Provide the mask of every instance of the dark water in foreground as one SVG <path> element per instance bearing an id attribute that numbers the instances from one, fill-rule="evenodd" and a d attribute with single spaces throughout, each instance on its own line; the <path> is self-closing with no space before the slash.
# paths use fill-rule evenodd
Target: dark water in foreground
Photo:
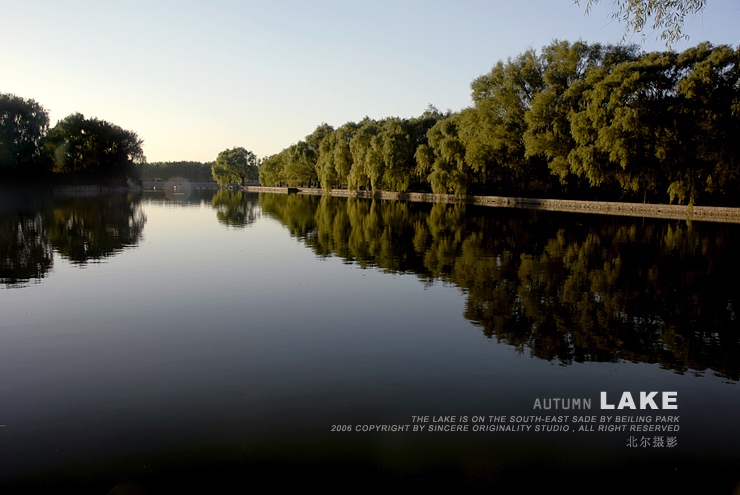
<path id="1" fill-rule="evenodd" d="M 4 493 L 71 486 L 82 492 L 106 493 L 116 486 L 143 489 L 149 493 L 236 488 L 246 490 L 265 480 L 274 488 L 315 486 L 330 492 L 361 492 L 375 487 L 464 491 L 563 487 L 572 492 L 634 491 L 731 493 L 740 479 L 740 319 L 739 226 L 470 207 L 298 196 L 219 194 L 188 198 L 106 196 L 97 198 L 23 197 L 19 207 L 4 206 L 0 216 L 0 489 Z M 640 409 L 640 392 L 649 392 L 675 392 L 676 409 Z M 637 409 L 600 409 L 601 391 L 615 408 L 626 390 L 634 397 Z M 591 403 L 588 409 L 536 409 L 561 398 Z"/>

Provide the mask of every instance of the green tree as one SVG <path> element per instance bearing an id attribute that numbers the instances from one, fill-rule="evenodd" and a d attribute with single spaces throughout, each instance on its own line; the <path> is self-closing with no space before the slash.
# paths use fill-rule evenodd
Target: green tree
<path id="1" fill-rule="evenodd" d="M 314 182 L 321 183 L 326 190 L 331 189 L 335 183 L 334 170 L 331 153 L 332 143 L 332 137 L 334 133 L 333 127 L 323 122 L 316 128 L 312 134 L 306 136 L 305 141 L 307 148 L 305 151 L 305 161 L 307 168 L 314 167 L 308 182 Z"/>
<path id="2" fill-rule="evenodd" d="M 261 186 L 274 186 L 287 181 L 285 180 L 284 165 L 284 161 L 287 149 L 277 154 L 264 158 L 259 165 L 259 171 L 258 175 Z"/>
<path id="3" fill-rule="evenodd" d="M 386 190 L 401 192 L 408 190 L 413 174 L 414 164 L 414 144 L 411 137 L 411 126 L 408 120 L 397 118 L 390 118 L 385 120 L 380 136 L 380 148 L 383 165 L 382 187 Z"/>
<path id="4" fill-rule="evenodd" d="M 618 9 L 611 14 L 612 18 L 626 23 L 626 31 L 631 30 L 636 33 L 642 33 L 650 18 L 652 18 L 652 30 L 663 29 L 659 39 L 666 40 L 666 46 L 670 46 L 682 39 L 688 39 L 688 36 L 683 34 L 682 30 L 685 17 L 689 14 L 695 14 L 701 12 L 706 7 L 706 0 L 613 0 Z M 586 0 L 586 13 L 590 13 L 591 8 L 600 0 Z M 580 5 L 581 0 L 574 0 L 575 4 Z"/>
<path id="5" fill-rule="evenodd" d="M 297 186 L 314 182 L 318 182 L 318 177 L 316 169 L 316 161 L 318 152 L 305 141 L 301 141 L 289 147 L 285 156 L 284 177 L 285 181 L 290 186 Z"/>
<path id="6" fill-rule="evenodd" d="M 525 156 L 524 134 L 527 129 L 526 116 L 535 97 L 544 87 L 542 60 L 531 48 L 513 59 L 498 62 L 489 73 L 475 79 L 471 84 L 474 107 L 471 111 L 465 112 L 460 123 L 460 132 L 466 148 L 466 160 L 485 185 L 484 192 L 498 194 L 527 193 L 531 186 L 549 180 L 549 173 L 543 160 Z"/>
<path id="7" fill-rule="evenodd" d="M 571 170 L 569 156 L 576 146 L 573 135 L 572 120 L 576 113 L 587 106 L 587 100 L 583 95 L 608 74 L 621 62 L 638 59 L 637 45 L 623 46 L 604 46 L 597 44 L 590 45 L 580 41 L 572 44 L 566 41 L 555 41 L 543 48 L 541 57 L 543 68 L 543 89 L 537 92 L 525 117 L 527 128 L 524 134 L 525 156 L 530 157 L 540 156 L 545 159 L 551 172 L 559 177 L 563 185 L 578 185 L 580 169 Z"/>
<path id="8" fill-rule="evenodd" d="M 334 157 L 333 161 L 336 172 L 337 180 L 339 184 L 347 184 L 349 175 L 353 164 L 353 159 L 350 144 L 358 127 L 355 122 L 349 122 L 336 130 L 333 149 Z"/>
<path id="9" fill-rule="evenodd" d="M 235 148 L 222 151 L 218 156 L 215 163 L 211 168 L 212 178 L 222 186 L 237 182 L 243 185 L 246 180 L 258 180 L 259 173 L 256 155 L 242 147 L 235 147 Z"/>
<path id="10" fill-rule="evenodd" d="M 428 132 L 428 145 L 421 145 L 415 154 L 418 169 L 421 174 L 428 174 L 428 180 L 434 193 L 439 194 L 451 193 L 461 196 L 467 194 L 469 182 L 468 166 L 465 161 L 465 148 L 464 143 L 460 137 L 459 128 L 460 114 L 453 114 L 447 118 L 438 121 Z"/>
<path id="11" fill-rule="evenodd" d="M 682 203 L 687 196 L 690 200 L 713 197 L 715 203 L 733 202 L 740 185 L 740 144 L 737 138 L 740 134 L 740 50 L 724 45 L 714 47 L 708 43 L 703 43 L 679 54 L 677 61 L 676 103 L 673 107 L 676 140 L 667 159 L 671 166 L 671 183 L 668 190 L 671 201 L 675 198 Z"/>
<path id="12" fill-rule="evenodd" d="M 649 194 L 664 190 L 663 181 L 667 173 L 666 167 L 669 150 L 676 144 L 671 113 L 672 100 L 675 93 L 675 67 L 676 55 L 672 52 L 659 53 L 655 52 L 644 55 L 637 60 L 622 62 L 606 75 L 598 74 L 600 80 L 583 94 L 583 107 L 571 117 L 573 137 L 576 145 L 569 155 L 570 168 L 575 174 L 585 176 L 592 186 L 614 183 L 627 192 Z"/>
<path id="13" fill-rule="evenodd" d="M 353 136 L 349 146 L 352 157 L 352 166 L 348 175 L 348 187 L 352 190 L 357 190 L 361 188 L 374 190 L 380 170 L 379 162 L 381 161 L 377 148 L 377 141 L 376 137 L 379 131 L 378 124 L 376 121 L 366 117 L 359 124 Z"/>
<path id="14" fill-rule="evenodd" d="M 125 130 L 114 124 L 95 118 L 86 119 L 81 113 L 75 113 L 58 122 L 49 132 L 44 146 L 47 155 L 51 157 L 55 173 L 92 177 L 119 182 L 138 178 L 138 165 L 145 162 L 142 147 L 143 142 L 134 132 Z"/>
<path id="15" fill-rule="evenodd" d="M 41 142 L 49 127 L 49 117 L 45 109 L 38 103 L 33 100 L 26 100 L 12 94 L 0 94 L 0 175 L 29 175 L 36 172 L 46 171 L 41 154 Z"/>
<path id="16" fill-rule="evenodd" d="M 334 162 L 334 149 L 336 146 L 337 133 L 333 131 L 320 140 L 319 151 L 316 166 L 318 178 L 324 190 L 329 191 L 339 184 L 339 180 Z"/>

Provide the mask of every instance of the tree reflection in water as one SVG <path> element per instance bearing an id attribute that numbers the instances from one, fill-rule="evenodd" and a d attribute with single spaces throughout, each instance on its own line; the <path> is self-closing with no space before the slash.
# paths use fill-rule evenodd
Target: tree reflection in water
<path id="1" fill-rule="evenodd" d="M 21 287 L 36 279 L 44 278 L 53 266 L 53 250 L 75 264 L 83 264 L 112 256 L 131 246 L 135 246 L 141 239 L 146 219 L 141 208 L 139 199 L 125 194 L 111 194 L 102 196 L 71 198 L 53 200 L 49 197 L 42 197 L 32 206 L 27 205 L 17 208 L 5 208 L 0 214 L 0 282 L 9 287 Z"/>
<path id="2" fill-rule="evenodd" d="M 740 230 L 736 225 L 696 223 L 530 211 L 490 209 L 463 205 L 428 204 L 292 195 L 261 194 L 258 201 L 264 212 L 280 221 L 319 256 L 338 256 L 347 262 L 391 272 L 415 273 L 425 284 L 440 280 L 458 286 L 466 295 L 465 317 L 482 328 L 484 334 L 537 357 L 565 365 L 585 361 L 659 363 L 663 368 L 700 375 L 705 369 L 732 380 L 740 379 L 740 321 L 737 314 L 740 292 L 734 282 L 740 272 L 737 256 Z"/>
<path id="3" fill-rule="evenodd" d="M 223 189 L 216 192 L 212 199 L 212 207 L 217 210 L 217 218 L 219 222 L 225 225 L 233 227 L 245 227 L 252 224 L 259 218 L 259 214 L 254 195 L 248 195 L 241 191 L 232 191 Z"/>

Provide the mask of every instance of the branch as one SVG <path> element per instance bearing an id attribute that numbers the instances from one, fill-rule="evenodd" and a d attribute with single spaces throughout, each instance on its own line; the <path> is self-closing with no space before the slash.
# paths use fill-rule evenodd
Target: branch
<path id="1" fill-rule="evenodd" d="M 636 33 L 642 33 L 650 18 L 652 21 L 652 30 L 662 29 L 659 39 L 665 40 L 667 48 L 681 40 L 688 40 L 689 36 L 682 33 L 685 17 L 689 14 L 697 14 L 706 8 L 706 0 L 614 0 L 617 10 L 611 14 L 611 18 L 626 23 L 625 33 L 622 39 L 624 42 L 630 30 Z M 590 14 L 592 7 L 600 0 L 586 0 L 585 13 Z M 581 0 L 573 0 L 576 5 L 581 5 Z"/>

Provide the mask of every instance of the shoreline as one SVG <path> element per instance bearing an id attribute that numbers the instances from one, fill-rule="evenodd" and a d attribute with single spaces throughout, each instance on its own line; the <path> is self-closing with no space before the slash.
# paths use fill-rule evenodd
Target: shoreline
<path id="1" fill-rule="evenodd" d="M 725 223 L 740 223 L 740 208 L 632 203 L 573 200 L 470 195 L 461 198 L 450 194 L 443 195 L 430 193 L 373 191 L 352 191 L 344 189 L 333 189 L 329 192 L 319 188 L 300 188 L 256 186 L 242 186 L 245 192 L 265 192 L 281 194 L 328 195 L 334 196 L 435 203 L 460 203 L 503 208 L 521 208 L 526 209 L 639 217 L 659 218 L 692 221 L 701 221 Z"/>

